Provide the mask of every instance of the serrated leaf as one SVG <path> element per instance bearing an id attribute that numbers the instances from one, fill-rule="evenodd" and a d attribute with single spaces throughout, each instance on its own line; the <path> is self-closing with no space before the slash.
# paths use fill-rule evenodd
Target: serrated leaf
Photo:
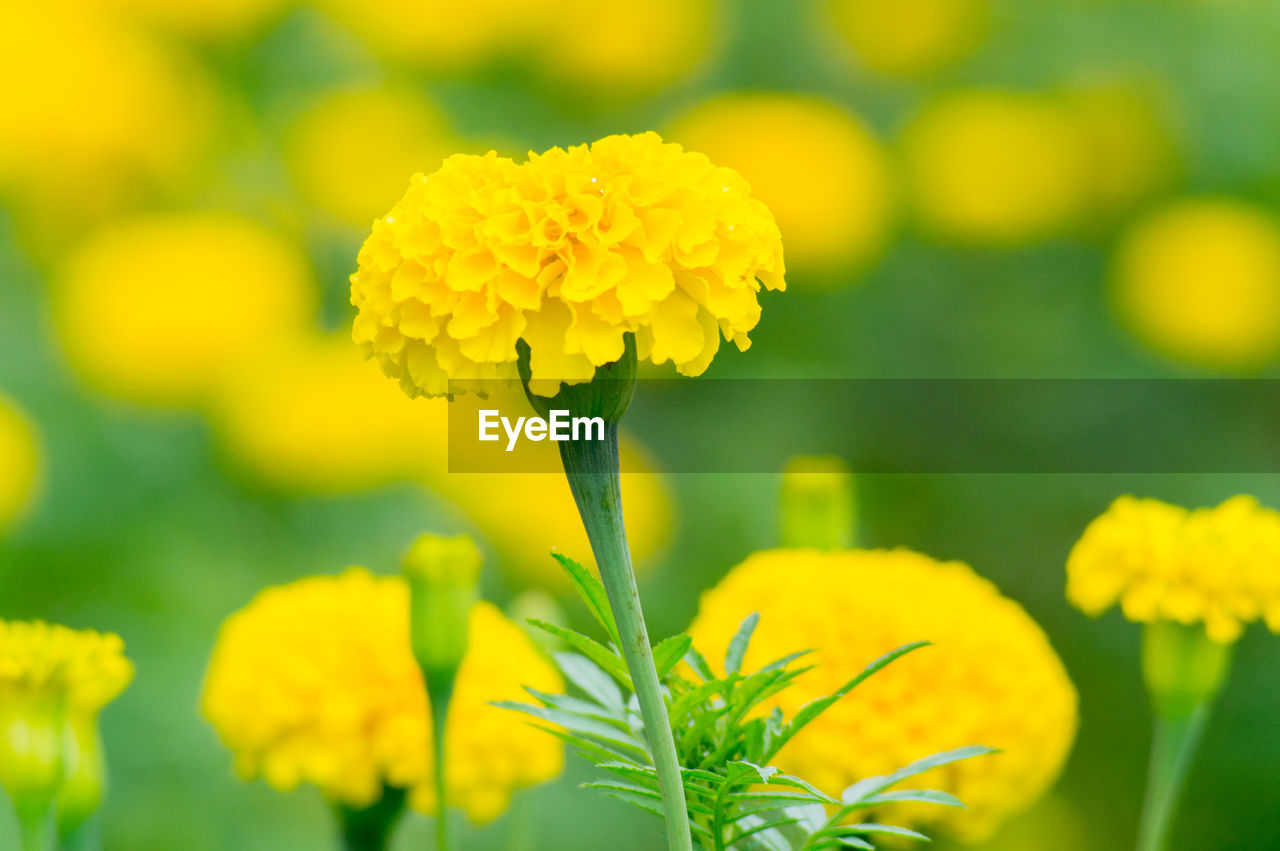
<path id="1" fill-rule="evenodd" d="M 622 694 L 613 678 L 597 664 L 585 656 L 571 653 L 555 653 L 554 658 L 558 667 L 567 678 L 604 707 L 621 712 L 625 711 L 625 704 Z"/>
<path id="2" fill-rule="evenodd" d="M 776 670 L 784 668 L 792 662 L 801 658 L 814 652 L 814 649 L 805 649 L 782 657 L 768 664 L 760 669 L 761 672 Z"/>
<path id="3" fill-rule="evenodd" d="M 663 796 L 657 791 L 626 783 L 598 782 L 582 783 L 582 788 L 601 790 L 616 796 L 632 796 L 644 800 L 653 800 L 661 802 Z M 711 807 L 694 802 L 687 802 L 688 809 L 692 812 L 708 816 L 712 815 Z"/>
<path id="4" fill-rule="evenodd" d="M 883 834 L 896 836 L 928 842 L 932 840 L 927 835 L 899 826 L 874 823 L 861 823 L 850 825 L 841 825 L 823 829 L 814 834 L 815 837 L 824 838 L 830 837 L 839 838 L 845 838 L 870 834 Z"/>
<path id="5" fill-rule="evenodd" d="M 696 648 L 691 646 L 685 656 L 685 660 L 693 671 L 705 682 L 711 682 L 717 679 L 711 669 L 705 658 Z"/>
<path id="6" fill-rule="evenodd" d="M 684 719 L 693 709 L 718 693 L 720 688 L 719 683 L 714 682 L 704 683 L 679 696 L 672 702 L 669 712 L 670 719 L 673 726 L 679 727 L 684 725 Z"/>
<path id="7" fill-rule="evenodd" d="M 925 772 L 934 768 L 982 755 L 993 753 L 994 749 L 981 746 L 968 746 L 952 750 L 936 753 L 908 765 L 888 775 L 865 778 L 845 789 L 840 798 L 847 804 L 856 804 L 867 796 L 879 793 L 906 779 Z"/>
<path id="8" fill-rule="evenodd" d="M 528 623 L 568 643 L 598 665 L 625 686 L 628 690 L 632 689 L 630 677 L 624 662 L 610 650 L 589 637 L 557 625 L 538 619 L 528 619 Z"/>
<path id="9" fill-rule="evenodd" d="M 611 714 L 604 708 L 595 703 L 567 695 L 546 693 L 526 686 L 525 691 L 546 706 L 603 722 L 615 727 L 624 732 L 630 732 L 631 728 L 626 719 Z"/>
<path id="10" fill-rule="evenodd" d="M 908 653 L 929 645 L 929 642 L 922 641 L 907 644 L 885 654 L 868 665 L 857 675 L 832 694 L 804 705 L 772 744 L 770 750 L 765 756 L 766 760 L 771 760 L 782 747 L 801 730 L 831 706 L 867 679 L 885 667 Z"/>
<path id="11" fill-rule="evenodd" d="M 560 553 L 552 551 L 551 555 L 556 559 L 568 575 L 575 590 L 593 616 L 605 630 L 611 641 L 617 646 L 621 646 L 617 625 L 609 604 L 607 594 L 602 583 L 583 566 L 574 560 Z"/>
<path id="12" fill-rule="evenodd" d="M 573 748 L 586 759 L 595 763 L 606 762 L 616 760 L 625 760 L 633 758 L 629 753 L 594 740 L 589 740 L 559 728 L 531 722 L 530 726 L 554 736 L 560 739 Z"/>
<path id="13" fill-rule="evenodd" d="M 724 661 L 724 667 L 727 674 L 731 676 L 740 672 L 752 635 L 760 619 L 759 613 L 751 613 L 742 622 L 729 644 Z"/>
<path id="14" fill-rule="evenodd" d="M 654 663 L 659 680 L 663 680 L 667 675 L 685 656 L 692 645 L 692 638 L 686 634 L 682 633 L 668 637 L 653 648 Z"/>
<path id="15" fill-rule="evenodd" d="M 728 762 L 730 767 L 737 767 L 743 770 L 747 773 L 753 773 L 757 775 L 762 783 L 768 784 L 773 776 L 778 773 L 779 769 L 771 766 L 761 766 L 751 762 L 742 760 Z"/>
<path id="16" fill-rule="evenodd" d="M 939 790 L 902 790 L 881 793 L 862 798 L 854 808 L 863 808 L 889 804 L 909 802 L 920 803 L 927 803 L 964 809 L 968 808 L 958 797 Z"/>

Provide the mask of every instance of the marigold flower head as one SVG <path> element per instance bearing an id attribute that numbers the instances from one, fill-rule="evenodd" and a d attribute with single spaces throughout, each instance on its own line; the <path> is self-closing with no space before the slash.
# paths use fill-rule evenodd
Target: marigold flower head
<path id="1" fill-rule="evenodd" d="M 1280 514 L 1259 505 L 1253 497 L 1238 495 L 1215 507 L 1190 510 L 1152 499 L 1122 496 L 1088 526 L 1067 560 L 1067 598 L 1088 615 L 1097 615 L 1118 603 L 1128 620 L 1146 623 L 1159 620 L 1174 621 L 1185 625 L 1202 624 L 1210 638 L 1222 644 L 1237 640 L 1245 624 L 1263 619 L 1272 632 L 1280 633 Z"/>
<path id="2" fill-rule="evenodd" d="M 809 701 L 832 692 L 880 655 L 912 641 L 927 640 L 936 644 L 911 654 L 882 670 L 824 713 L 782 750 L 777 765 L 835 795 L 862 777 L 885 774 L 930 753 L 979 743 L 1002 751 L 925 775 L 921 785 L 956 794 L 970 809 L 956 811 L 908 807 L 883 817 L 892 823 L 937 826 L 965 838 L 979 839 L 1043 794 L 1057 776 L 1073 741 L 1077 723 L 1075 688 L 1043 632 L 1024 610 L 961 562 L 942 563 L 907 550 L 822 552 L 810 550 L 776 550 L 752 555 L 703 596 L 689 634 L 708 658 L 720 658 L 742 619 L 753 611 L 761 615 L 744 667 L 749 671 L 800 648 L 814 648 L 815 668 L 778 696 L 777 703 L 789 716 Z"/>
<path id="3" fill-rule="evenodd" d="M 413 395 L 446 395 L 450 379 L 463 383 L 518 376 L 516 342 L 522 339 L 531 347 L 532 391 L 552 396 L 562 381 L 589 381 L 597 367 L 620 359 L 626 333 L 634 333 L 640 358 L 659 364 L 672 361 L 683 374 L 701 374 L 716 353 L 721 334 L 744 351 L 760 315 L 757 290 L 784 288 L 781 240 L 772 216 L 737 173 L 649 134 L 610 136 L 587 146 L 551 150 L 520 165 L 493 152 L 485 156 L 454 155 L 432 175 L 415 175 L 404 198 L 377 222 L 359 254 L 359 269 L 352 277 L 352 301 L 358 309 L 353 338 Z"/>
<path id="4" fill-rule="evenodd" d="M 803 95 L 738 93 L 718 96 L 698 106 L 674 123 L 673 135 L 695 149 L 738 171 L 775 216 L 786 244 L 788 262 L 794 267 L 822 269 L 865 264 L 883 250 L 887 238 L 893 204 L 886 155 L 868 129 L 858 119 L 835 104 Z"/>
<path id="5" fill-rule="evenodd" d="M 123 643 L 118 635 L 87 630 L 77 630 L 40 621 L 0 621 L 0 703 L 21 698 L 40 697 L 63 701 L 70 713 L 91 716 L 120 694 L 133 677 L 134 670 L 131 662 L 123 655 Z"/>
<path id="6" fill-rule="evenodd" d="M 225 446 L 238 465 L 260 480 L 281 490 L 316 493 L 352 493 L 403 481 L 435 480 L 448 467 L 443 446 L 448 425 L 445 400 L 409 400 L 352 346 L 347 335 L 283 338 L 249 370 L 239 370 L 224 383 L 213 407 L 213 421 Z"/>
<path id="7" fill-rule="evenodd" d="M 356 807 L 372 804 L 386 785 L 409 790 L 410 806 L 428 813 L 433 807 L 428 696 L 409 644 L 409 587 L 400 576 L 379 577 L 354 567 L 338 577 L 318 576 L 267 589 L 224 623 L 212 656 L 202 696 L 202 710 L 236 758 L 237 767 L 245 777 L 260 776 L 281 792 L 305 783 L 314 784 L 331 800 Z M 488 704 L 492 701 L 520 697 L 524 685 L 553 691 L 563 687 L 558 675 L 523 632 L 491 604 L 480 602 L 471 611 L 467 654 L 459 671 L 451 704 L 447 748 L 450 760 L 450 798 L 477 823 L 490 821 L 503 811 L 513 790 L 552 778 L 562 769 L 563 750 L 555 739 Z"/>
<path id="8" fill-rule="evenodd" d="M 1179 201 L 1139 221 L 1122 239 L 1113 263 L 1112 294 L 1116 311 L 1139 338 L 1164 355 L 1199 366 L 1225 370 L 1249 370 L 1263 366 L 1280 354 L 1280 221 L 1268 211 L 1231 199 L 1202 198 Z"/>
<path id="9" fill-rule="evenodd" d="M 918 214 L 927 228 L 948 239 L 986 244 L 1014 244 L 1040 238 L 1075 224 L 1090 196 L 1089 151 L 1085 137 L 1071 111 L 1053 98 L 996 91 L 964 91 L 951 94 L 928 106 L 909 126 L 904 142 L 908 177 Z"/>
<path id="10" fill-rule="evenodd" d="M 913 75 L 929 73 L 963 57 L 975 47 L 985 33 L 989 12 L 987 0 L 901 0 L 891 3 L 874 0 L 828 0 L 828 15 L 834 31 L 854 53 L 861 64 L 881 73 Z"/>
<path id="11" fill-rule="evenodd" d="M 0 533 L 4 532 L 22 515 L 33 500 L 40 474 L 41 454 L 34 428 L 25 413 L 9 398 L 0 393 Z"/>
<path id="12" fill-rule="evenodd" d="M 295 247 L 256 223 L 228 215 L 192 213 L 179 215 L 145 217 L 115 224 L 94 235 L 71 254 L 54 300 L 55 321 L 71 362 L 90 384 L 106 393 L 139 402 L 182 406 L 203 403 L 231 370 L 251 357 L 257 347 L 310 321 L 315 297 L 308 263 Z"/>
<path id="13" fill-rule="evenodd" d="M 288 134 L 288 162 L 293 177 L 305 200 L 343 222 L 364 227 L 388 208 L 404 190 L 404 177 L 426 164 L 440 163 L 454 146 L 453 136 L 443 115 L 424 97 L 386 88 L 358 88 L 330 91 L 297 116 Z"/>

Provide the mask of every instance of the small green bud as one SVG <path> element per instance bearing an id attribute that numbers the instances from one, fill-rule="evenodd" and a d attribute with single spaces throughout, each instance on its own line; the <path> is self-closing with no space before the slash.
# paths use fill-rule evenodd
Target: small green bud
<path id="1" fill-rule="evenodd" d="M 466 653 L 469 614 L 477 598 L 482 557 L 474 542 L 467 535 L 449 538 L 428 534 L 418 538 L 403 560 L 403 573 L 409 583 L 411 599 L 410 619 L 412 648 L 415 658 L 427 677 L 429 689 L 440 682 L 449 687 Z"/>
<path id="2" fill-rule="evenodd" d="M 1221 688 L 1229 671 L 1232 645 L 1212 641 L 1200 625 L 1188 626 L 1169 621 L 1153 621 L 1144 628 L 1142 651 L 1142 667 L 1145 684 L 1152 698 L 1156 714 L 1162 717 L 1188 717 L 1199 707 L 1213 700 Z"/>
<path id="3" fill-rule="evenodd" d="M 66 775 L 56 801 L 58 834 L 64 838 L 69 837 L 82 827 L 100 807 L 104 797 L 106 776 L 101 738 L 96 719 L 85 715 L 76 715 L 68 718 L 63 728 L 63 750 Z"/>
<path id="4" fill-rule="evenodd" d="M 812 548 L 828 550 L 848 549 L 853 544 L 856 516 L 853 479 L 843 461 L 831 456 L 799 456 L 791 460 L 783 474 L 780 505 L 780 544 L 787 548 Z"/>
<path id="5" fill-rule="evenodd" d="M 21 821 L 27 823 L 43 819 L 51 808 L 64 779 L 63 741 L 64 703 L 62 699 L 40 694 L 30 695 L 0 694 L 0 782 L 7 791 Z"/>

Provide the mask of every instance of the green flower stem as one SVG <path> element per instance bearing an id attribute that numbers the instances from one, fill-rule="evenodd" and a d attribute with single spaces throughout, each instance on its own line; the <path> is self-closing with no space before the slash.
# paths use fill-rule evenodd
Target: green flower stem
<path id="1" fill-rule="evenodd" d="M 653 755 L 661 790 L 670 851 L 691 851 L 692 845 L 680 766 L 643 616 L 626 536 L 621 504 L 620 479 L 616 421 L 608 420 L 603 441 L 566 441 L 559 444 L 565 472 L 595 557 L 619 631 L 623 652 L 640 706 L 646 735 Z"/>
<path id="2" fill-rule="evenodd" d="M 1143 635 L 1142 662 L 1144 682 L 1151 696 L 1155 719 L 1153 746 L 1137 847 L 1139 851 L 1165 851 L 1181 791 L 1209 716 L 1212 703 L 1224 683 L 1229 670 L 1231 646 L 1210 640 L 1200 625 L 1186 626 L 1172 622 L 1156 621 L 1147 625 Z"/>
<path id="3" fill-rule="evenodd" d="M 1164 851 L 1167 847 L 1174 813 L 1191 763 L 1209 714 L 1207 705 L 1202 705 L 1190 715 L 1171 717 L 1157 717 L 1147 784 L 1137 847 L 1139 851 Z"/>
<path id="4" fill-rule="evenodd" d="M 370 806 L 359 809 L 337 804 L 333 809 L 340 828 L 341 846 L 345 851 L 385 851 L 389 846 L 390 837 L 402 814 L 406 795 L 405 790 L 391 787 L 385 787 L 381 798 Z"/>
<path id="5" fill-rule="evenodd" d="M 451 851 L 453 847 L 450 826 L 446 778 L 446 758 L 445 749 L 448 712 L 453 690 L 453 677 L 438 677 L 429 677 L 428 687 L 431 705 L 434 783 L 436 792 L 435 834 L 437 851 Z"/>
<path id="6" fill-rule="evenodd" d="M 19 811 L 19 822 L 23 851 L 52 851 L 55 847 L 54 840 L 55 834 L 53 812 L 51 809 L 42 814 Z"/>

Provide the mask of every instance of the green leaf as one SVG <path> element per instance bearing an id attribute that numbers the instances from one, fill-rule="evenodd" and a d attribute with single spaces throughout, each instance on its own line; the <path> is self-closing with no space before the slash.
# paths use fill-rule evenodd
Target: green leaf
<path id="1" fill-rule="evenodd" d="M 845 789 L 841 797 L 846 804 L 856 804 L 871 795 L 877 794 L 906 779 L 938 767 L 978 756 L 993 753 L 994 749 L 981 746 L 967 746 L 953 750 L 937 753 L 916 761 L 888 775 L 865 778 Z"/>
<path id="2" fill-rule="evenodd" d="M 560 728 L 547 726 L 542 724 L 532 723 L 529 725 L 543 731 L 560 739 L 575 749 L 585 758 L 596 763 L 633 759 L 631 753 L 600 742 L 583 738 Z"/>
<path id="3" fill-rule="evenodd" d="M 682 633 L 668 637 L 653 648 L 653 658 L 659 680 L 663 680 L 667 675 L 685 656 L 692 645 L 692 638 L 686 634 Z"/>
<path id="4" fill-rule="evenodd" d="M 868 678 L 896 660 L 907 654 L 930 644 L 930 642 L 921 641 L 905 645 L 885 654 L 870 664 L 866 668 L 831 695 L 812 701 L 801 708 L 772 744 L 765 757 L 769 761 L 794 736 L 832 705 L 842 698 Z"/>
<path id="5" fill-rule="evenodd" d="M 590 571 L 574 560 L 560 553 L 554 551 L 550 554 L 556 559 L 569 576 L 575 590 L 586 605 L 588 609 L 605 630 L 612 642 L 617 646 L 621 646 L 617 625 L 610 607 L 605 589 L 601 582 L 592 575 Z"/>
<path id="6" fill-rule="evenodd" d="M 582 788 L 596 789 L 629 800 L 633 798 L 644 800 L 655 800 L 661 802 L 662 797 L 660 792 L 631 784 L 612 782 L 593 782 L 582 784 Z M 713 814 L 711 808 L 703 804 L 688 801 L 688 811 L 709 816 Z"/>
<path id="7" fill-rule="evenodd" d="M 545 693 L 527 686 L 525 690 L 545 706 L 609 724 L 621 731 L 630 733 L 632 728 L 626 719 L 608 713 L 606 709 L 594 703 L 566 695 Z"/>
<path id="8" fill-rule="evenodd" d="M 625 686 L 629 691 L 633 688 L 625 663 L 610 650 L 587 636 L 539 619 L 528 619 L 528 623 L 566 642 L 582 653 Z"/>
<path id="9" fill-rule="evenodd" d="M 863 823 L 851 825 L 841 825 L 820 830 L 813 835 L 818 838 L 845 838 L 869 834 L 884 834 L 909 838 L 921 841 L 931 841 L 927 835 L 899 826 L 871 823 Z"/>
<path id="10" fill-rule="evenodd" d="M 557 665 L 566 678 L 575 684 L 604 707 L 619 711 L 625 711 L 625 703 L 621 692 L 612 678 L 598 665 L 582 655 L 570 653 L 555 653 L 554 658 Z"/>
<path id="11" fill-rule="evenodd" d="M 725 671 L 729 675 L 739 674 L 751 638 L 760 618 L 759 613 L 752 613 L 746 617 L 729 643 L 724 662 Z"/>
<path id="12" fill-rule="evenodd" d="M 490 704 L 497 707 L 525 713 L 534 717 L 560 726 L 582 737 L 603 741 L 630 753 L 634 756 L 644 760 L 648 760 L 648 753 L 635 739 L 606 723 L 570 712 L 548 707 L 510 701 L 499 701 Z"/>
<path id="13" fill-rule="evenodd" d="M 861 799 L 853 809 L 871 807 L 886 804 L 909 802 L 920 803 L 927 803 L 964 809 L 968 809 L 964 803 L 953 795 L 939 790 L 903 790 L 875 794 Z"/>
<path id="14" fill-rule="evenodd" d="M 696 674 L 706 682 L 711 682 L 717 679 L 712 671 L 704 656 L 695 648 L 691 646 L 686 655 L 685 660 Z"/>
<path id="15" fill-rule="evenodd" d="M 760 782 L 767 784 L 770 782 L 770 778 L 780 770 L 775 767 L 765 767 L 743 760 L 739 761 L 732 761 L 727 764 L 732 768 L 736 767 L 748 773 L 754 772 L 759 778 Z"/>
<path id="16" fill-rule="evenodd" d="M 708 683 L 704 683 L 679 696 L 672 702 L 669 712 L 670 720 L 673 726 L 678 728 L 684 726 L 684 719 L 695 707 L 703 703 L 718 693 L 721 685 L 716 680 Z"/>
<path id="17" fill-rule="evenodd" d="M 814 652 L 814 649 L 806 649 L 793 653 L 789 654 L 772 662 L 760 669 L 761 672 L 771 671 L 784 668 L 792 662 L 801 658 Z"/>

